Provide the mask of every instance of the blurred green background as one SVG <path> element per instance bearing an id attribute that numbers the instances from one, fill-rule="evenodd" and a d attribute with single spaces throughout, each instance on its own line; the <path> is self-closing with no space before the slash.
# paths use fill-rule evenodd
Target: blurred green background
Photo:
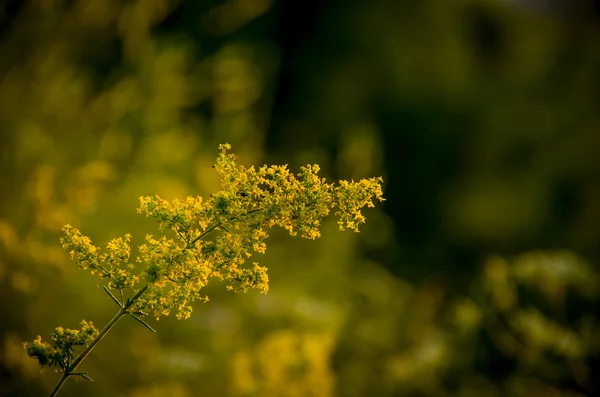
<path id="1" fill-rule="evenodd" d="M 2 0 L 0 12 L 0 396 L 46 396 L 60 377 L 28 358 L 21 344 L 40 334 L 46 339 L 57 325 L 74 328 L 85 318 L 100 327 L 112 317 L 115 307 L 92 275 L 77 270 L 59 246 L 60 226 L 70 222 L 103 247 L 110 238 L 132 232 L 136 245 L 157 226 L 135 213 L 139 196 L 157 194 L 169 199 L 214 192 L 219 186 L 212 168 L 219 143 L 230 142 L 242 164 L 321 164 L 323 175 L 336 180 L 383 175 L 387 202 L 369 211 L 361 234 L 339 233 L 334 219 L 324 225 L 323 237 L 316 241 L 297 240 L 275 230 L 261 263 L 269 267 L 271 286 L 269 295 L 227 293 L 221 285 L 209 286 L 210 303 L 196 305 L 191 319 L 153 322 L 157 335 L 125 318 L 79 368 L 88 371 L 95 382 L 69 380 L 61 396 L 349 396 L 591 396 L 600 394 L 600 277 L 600 7 L 597 1 L 505 0 L 398 1 L 142 0 Z"/>

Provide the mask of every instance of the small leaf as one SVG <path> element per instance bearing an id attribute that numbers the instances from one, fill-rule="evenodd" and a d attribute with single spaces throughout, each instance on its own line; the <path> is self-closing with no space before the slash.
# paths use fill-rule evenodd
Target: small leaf
<path id="1" fill-rule="evenodd" d="M 220 228 L 228 233 L 231 233 L 229 230 L 222 225 L 220 225 L 219 228 Z"/>
<path id="2" fill-rule="evenodd" d="M 157 332 L 153 329 L 153 328 L 140 318 L 132 314 L 130 314 L 132 318 L 133 318 L 149 329 L 151 331 L 155 333 Z"/>
<path id="3" fill-rule="evenodd" d="M 111 298 L 116 302 L 118 306 L 122 308 L 123 307 L 121 303 L 119 301 L 110 291 L 106 286 L 103 286 L 104 289 Z"/>
<path id="4" fill-rule="evenodd" d="M 73 372 L 69 375 L 76 376 L 80 376 L 89 381 L 92 381 L 93 383 L 93 379 L 88 376 L 87 373 L 88 372 Z"/>

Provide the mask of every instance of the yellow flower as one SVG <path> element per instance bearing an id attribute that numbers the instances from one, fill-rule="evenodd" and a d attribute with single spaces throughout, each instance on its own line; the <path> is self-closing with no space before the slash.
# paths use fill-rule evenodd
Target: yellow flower
<path id="1" fill-rule="evenodd" d="M 145 269 L 141 275 L 133 273 L 134 267 L 130 260 L 130 235 L 111 240 L 104 254 L 76 229 L 68 225 L 64 227 L 63 247 L 69 251 L 72 258 L 81 268 L 108 280 L 109 289 L 138 289 L 141 279 L 148 283 L 147 291 L 137 299 L 134 309 L 141 313 L 153 313 L 156 319 L 175 310 L 178 318 L 188 318 L 191 314 L 191 304 L 197 300 L 209 300 L 201 292 L 212 278 L 226 281 L 227 289 L 238 292 L 256 289 L 264 293 L 268 291 L 267 269 L 255 263 L 249 267 L 245 263 L 256 252 L 265 254 L 269 228 L 277 226 L 287 230 L 291 235 L 309 239 L 319 239 L 322 220 L 336 207 L 341 230 L 349 229 L 357 231 L 360 224 L 366 222 L 361 208 L 374 206 L 373 200 L 382 201 L 382 178 L 364 179 L 360 181 L 341 181 L 335 185 L 318 176 L 320 169 L 318 165 L 306 165 L 295 175 L 284 165 L 247 167 L 236 164 L 237 157 L 229 152 L 232 146 L 222 143 L 214 168 L 221 180 L 221 190 L 207 198 L 195 197 L 170 201 L 156 197 L 141 197 L 138 212 L 157 221 L 162 236 L 155 237 L 148 235 L 144 244 L 138 247 L 139 254 L 135 261 L 144 265 Z"/>

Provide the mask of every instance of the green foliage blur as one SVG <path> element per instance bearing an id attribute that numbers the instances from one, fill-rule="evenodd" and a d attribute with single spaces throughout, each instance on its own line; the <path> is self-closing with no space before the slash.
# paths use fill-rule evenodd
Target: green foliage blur
<path id="1" fill-rule="evenodd" d="M 274 232 L 262 264 L 269 268 L 270 293 L 232 294 L 219 285 L 208 286 L 211 302 L 196 305 L 189 321 L 169 318 L 152 323 L 155 335 L 134 321 L 121 321 L 81 366 L 96 382 L 68 381 L 61 396 L 291 396 L 591 396 L 600 393 L 600 68 L 600 7 L 597 1 L 455 0 L 446 1 L 316 0 L 297 2 L 258 0 L 5 0 L 0 5 L 0 396 L 46 396 L 60 377 L 28 357 L 21 344 L 40 335 L 46 339 L 55 327 L 75 328 L 85 318 L 101 328 L 115 313 L 115 306 L 92 276 L 77 270 L 59 244 L 61 226 L 71 223 L 103 247 L 112 238 L 131 232 L 137 246 L 157 225 L 135 213 L 139 197 L 158 195 L 167 199 L 210 194 L 219 188 L 212 167 L 219 143 L 231 142 L 243 165 L 318 163 L 327 178 L 344 179 L 384 176 L 386 203 L 366 212 L 367 223 L 359 234 L 339 233 L 334 219 L 325 224 L 321 239 L 309 242 Z"/>

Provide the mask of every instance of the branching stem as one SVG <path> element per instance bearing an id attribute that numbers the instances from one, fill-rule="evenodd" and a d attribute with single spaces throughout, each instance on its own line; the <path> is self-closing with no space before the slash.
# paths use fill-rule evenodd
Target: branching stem
<path id="1" fill-rule="evenodd" d="M 55 397 L 70 376 L 82 376 L 88 380 L 86 373 L 79 372 L 75 372 L 78 366 L 89 354 L 102 339 L 114 326 L 123 316 L 128 314 L 154 332 L 156 331 L 133 313 L 132 314 L 129 310 L 136 301 L 148 288 L 148 284 L 138 291 L 133 297 L 128 299 L 120 304 L 119 302 L 105 286 L 106 291 L 111 297 L 121 308 L 92 341 L 81 354 L 78 355 L 73 362 L 68 364 L 61 377 L 49 397 Z M 212 231 L 222 226 L 221 222 L 217 222 L 188 244 L 186 248 L 190 248 L 198 241 L 203 238 Z M 120 290 L 121 296 L 122 299 L 122 290 Z"/>
<path id="2" fill-rule="evenodd" d="M 193 245 L 204 237 L 212 231 L 217 228 L 221 226 L 221 222 L 218 222 L 216 223 L 210 227 L 200 235 L 194 239 L 189 243 L 187 248 L 189 248 L 193 246 Z"/>
<path id="3" fill-rule="evenodd" d="M 128 299 L 126 303 L 119 311 L 106 325 L 92 341 L 81 354 L 78 355 L 75 359 L 66 369 L 53 390 L 50 395 L 50 397 L 56 396 L 59 391 L 70 376 L 76 376 L 80 374 L 75 371 L 78 366 L 89 354 L 102 339 L 124 315 L 129 314 L 129 310 L 135 302 L 147 289 L 149 285 L 146 285 L 136 293 L 132 298 Z"/>

